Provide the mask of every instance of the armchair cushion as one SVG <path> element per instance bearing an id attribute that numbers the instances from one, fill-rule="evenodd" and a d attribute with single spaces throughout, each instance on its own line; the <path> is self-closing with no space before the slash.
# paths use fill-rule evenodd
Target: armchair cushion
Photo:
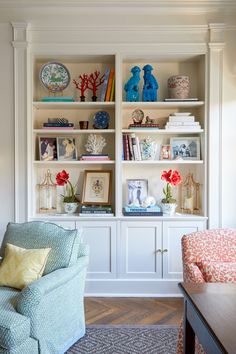
<path id="1" fill-rule="evenodd" d="M 81 238 L 81 230 L 67 230 L 54 224 L 40 221 L 32 221 L 34 222 L 20 223 L 9 223 L 5 234 L 0 252 L 0 256 L 4 256 L 4 250 L 6 243 L 9 243 L 19 247 L 31 249 L 47 248 L 51 248 L 51 249 L 43 275 L 53 272 L 52 271 L 70 266 L 76 263 L 78 256 Z"/>
<path id="2" fill-rule="evenodd" d="M 46 264 L 49 253 L 51 249 L 50 248 L 42 249 L 27 249 L 15 246 L 7 243 L 5 249 L 5 255 L 3 260 L 0 266 L 0 286 L 7 286 L 19 289 L 22 289 L 29 284 L 35 280 L 39 279 L 42 275 Z"/>
<path id="3" fill-rule="evenodd" d="M 0 309 L 1 316 L 0 317 L 0 347 L 9 350 L 14 347 L 18 346 L 30 337 L 30 319 L 16 312 L 15 306 L 19 292 L 16 290 L 12 289 L 5 287 L 7 288 L 1 288 Z"/>
<path id="4" fill-rule="evenodd" d="M 217 262 L 203 261 L 198 263 L 198 266 L 203 275 L 204 278 L 206 282 L 236 282 L 236 263 L 234 262 Z"/>

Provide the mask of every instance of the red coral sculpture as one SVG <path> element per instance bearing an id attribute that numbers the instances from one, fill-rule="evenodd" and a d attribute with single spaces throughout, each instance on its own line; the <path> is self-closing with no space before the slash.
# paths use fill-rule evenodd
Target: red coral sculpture
<path id="1" fill-rule="evenodd" d="M 103 84 L 104 82 L 104 77 L 105 75 L 100 76 L 101 73 L 99 71 L 95 71 L 95 72 L 90 74 L 88 77 L 88 89 L 92 90 L 93 94 L 93 97 L 96 97 L 96 92 L 99 86 Z"/>
<path id="2" fill-rule="evenodd" d="M 88 75 L 86 74 L 82 74 L 84 75 L 80 75 L 79 78 L 80 81 L 76 81 L 74 78 L 73 82 L 75 85 L 77 89 L 81 91 L 81 98 L 85 96 L 85 92 L 88 88 Z"/>

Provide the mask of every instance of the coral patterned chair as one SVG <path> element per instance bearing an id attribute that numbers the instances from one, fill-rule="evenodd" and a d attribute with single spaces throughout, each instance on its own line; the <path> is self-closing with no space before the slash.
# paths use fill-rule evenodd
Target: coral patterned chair
<path id="1" fill-rule="evenodd" d="M 236 229 L 215 229 L 211 230 L 206 230 L 182 236 L 182 240 L 183 272 L 184 282 L 198 283 L 207 282 L 236 282 Z M 182 323 L 181 323 L 178 342 L 177 353 L 179 354 L 183 353 L 183 338 Z M 198 353 L 205 353 L 196 339 L 196 345 L 195 352 Z"/>

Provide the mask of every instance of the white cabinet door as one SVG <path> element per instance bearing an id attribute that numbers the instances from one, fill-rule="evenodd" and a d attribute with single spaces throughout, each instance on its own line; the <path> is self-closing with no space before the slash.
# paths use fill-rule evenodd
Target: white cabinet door
<path id="1" fill-rule="evenodd" d="M 205 221 L 175 221 L 165 222 L 164 220 L 163 225 L 163 279 L 182 279 L 182 258 L 181 239 L 183 235 L 202 230 L 206 228 L 206 224 Z"/>
<path id="2" fill-rule="evenodd" d="M 102 221 L 82 221 L 76 223 L 77 228 L 82 227 L 83 229 L 83 234 L 82 238 L 83 242 L 89 245 L 90 252 L 89 259 L 89 263 L 87 275 L 87 279 L 96 278 L 104 279 L 108 278 L 112 278 L 116 277 L 116 222 Z"/>
<path id="3" fill-rule="evenodd" d="M 160 251 L 162 247 L 162 223 L 160 222 L 127 221 L 121 223 L 121 255 L 120 276 L 123 278 L 161 278 L 162 274 L 162 269 L 161 262 L 162 256 Z"/>

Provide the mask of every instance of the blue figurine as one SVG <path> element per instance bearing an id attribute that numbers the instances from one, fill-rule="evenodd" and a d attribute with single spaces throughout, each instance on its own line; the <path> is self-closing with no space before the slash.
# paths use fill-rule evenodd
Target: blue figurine
<path id="1" fill-rule="evenodd" d="M 152 74 L 151 72 L 153 69 L 154 68 L 150 65 L 148 64 L 143 67 L 144 73 L 144 77 L 143 75 L 144 80 L 144 84 L 142 94 L 142 100 L 146 102 L 150 101 L 152 102 L 157 101 L 157 91 L 159 87 L 158 83 L 156 79 Z"/>
<path id="2" fill-rule="evenodd" d="M 139 67 L 138 66 L 134 66 L 131 70 L 131 72 L 133 75 L 127 82 L 124 87 L 124 88 L 126 92 L 126 101 L 132 102 L 136 102 L 139 101 L 139 89 L 140 73 L 141 71 Z"/>

